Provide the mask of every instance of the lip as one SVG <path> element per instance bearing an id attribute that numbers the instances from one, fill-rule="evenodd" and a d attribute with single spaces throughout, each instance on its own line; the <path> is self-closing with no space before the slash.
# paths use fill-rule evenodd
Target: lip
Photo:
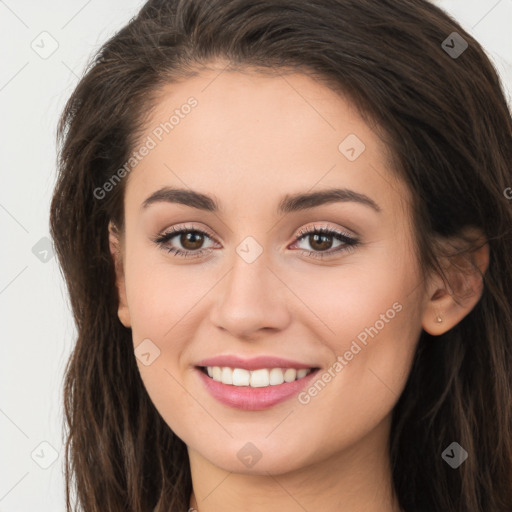
<path id="1" fill-rule="evenodd" d="M 254 370 L 266 368 L 284 368 L 307 369 L 320 367 L 316 364 L 307 364 L 292 360 L 289 360 L 274 356 L 259 356 L 254 358 L 246 359 L 238 356 L 230 355 L 215 356 L 217 357 L 208 358 L 196 363 L 196 366 L 204 367 L 211 366 L 238 368 L 249 370 Z"/>
<path id="2" fill-rule="evenodd" d="M 309 374 L 301 379 L 276 385 L 272 385 L 261 388 L 254 388 L 247 386 L 241 386 L 227 385 L 216 381 L 211 378 L 200 369 L 196 367 L 196 371 L 207 391 L 217 400 L 223 404 L 233 408 L 249 411 L 255 411 L 264 410 L 298 395 L 303 388 L 309 385 L 311 381 L 318 373 L 319 369 L 312 370 Z M 209 364 L 206 366 L 219 366 Z"/>

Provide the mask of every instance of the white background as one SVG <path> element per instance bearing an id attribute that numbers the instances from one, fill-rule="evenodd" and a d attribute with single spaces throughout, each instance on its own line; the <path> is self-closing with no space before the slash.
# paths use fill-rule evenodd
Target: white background
<path id="1" fill-rule="evenodd" d="M 50 199 L 55 180 L 55 136 L 57 119 L 92 53 L 136 14 L 143 4 L 142 0 L 47 0 L 0 0 L 0 45 L 2 57 L 0 71 L 1 153 L 0 223 L 4 250 L 0 270 L 0 303 L 2 338 L 0 346 L 0 512 L 35 512 L 64 511 L 62 382 L 64 366 L 72 348 L 75 332 L 64 285 L 55 259 L 49 251 L 46 262 L 41 261 L 31 250 L 36 246 L 40 257 L 44 257 L 44 238 L 49 236 L 48 220 Z M 449 12 L 485 47 L 501 76 L 511 105 L 512 83 L 512 0 L 438 0 L 437 4 Z M 45 60 L 30 46 L 42 45 L 47 50 L 58 43 L 56 51 Z"/>

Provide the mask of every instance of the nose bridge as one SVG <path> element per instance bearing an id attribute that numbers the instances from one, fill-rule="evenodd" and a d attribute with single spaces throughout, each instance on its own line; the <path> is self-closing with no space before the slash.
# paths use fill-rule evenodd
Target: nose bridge
<path id="1" fill-rule="evenodd" d="M 257 331 L 264 328 L 283 329 L 289 320 L 289 315 L 285 300 L 283 286 L 268 267 L 272 264 L 271 259 L 261 246 L 257 247 L 255 240 L 245 239 L 237 248 L 232 260 L 232 268 L 218 289 L 218 296 L 213 307 L 211 319 L 214 324 L 231 332 L 237 336 L 248 336 Z"/>
<path id="2" fill-rule="evenodd" d="M 254 242 L 243 240 L 236 249 L 236 254 L 233 258 L 232 263 L 232 268 L 228 280 L 230 292 L 236 294 L 241 293 L 245 295 L 253 290 L 253 295 L 262 293 L 264 289 L 270 287 L 269 278 L 272 274 L 268 268 L 271 263 L 267 251 L 264 252 L 262 246 L 260 251 L 255 247 Z"/>

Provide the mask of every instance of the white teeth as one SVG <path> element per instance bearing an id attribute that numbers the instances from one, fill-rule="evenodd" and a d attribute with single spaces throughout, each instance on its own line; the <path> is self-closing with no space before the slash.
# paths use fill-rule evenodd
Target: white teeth
<path id="1" fill-rule="evenodd" d="M 244 369 L 235 368 L 233 371 L 233 377 L 232 381 L 233 385 L 238 386 L 249 386 L 250 384 L 250 378 L 251 376 L 249 371 Z"/>
<path id="2" fill-rule="evenodd" d="M 273 368 L 272 370 L 271 368 L 269 375 L 269 379 L 270 385 L 278 385 L 283 383 L 284 382 L 284 378 L 283 371 L 279 368 Z"/>
<path id="3" fill-rule="evenodd" d="M 299 369 L 297 372 L 297 379 L 300 379 L 306 376 L 309 372 L 309 370 L 307 369 Z"/>
<path id="4" fill-rule="evenodd" d="M 260 369 L 251 371 L 239 368 L 221 367 L 215 366 L 206 368 L 208 375 L 214 380 L 228 385 L 258 387 L 266 387 L 273 385 L 278 385 L 284 382 L 291 382 L 303 378 L 311 372 L 311 369 L 301 369 L 297 370 L 292 368 L 280 369 L 282 368 Z"/>
<path id="5" fill-rule="evenodd" d="M 259 369 L 251 372 L 251 376 L 250 385 L 252 387 L 264 387 L 269 386 L 269 371 L 266 369 Z"/>
<path id="6" fill-rule="evenodd" d="M 231 368 L 227 367 L 223 367 L 222 369 L 221 378 L 222 383 L 232 385 L 233 383 L 233 371 Z"/>
<path id="7" fill-rule="evenodd" d="M 221 378 L 222 371 L 220 367 L 213 367 L 212 370 L 212 378 L 217 381 L 220 382 L 221 382 L 222 379 Z"/>
<path id="8" fill-rule="evenodd" d="M 287 368 L 284 373 L 284 381 L 287 382 L 291 382 L 295 380 L 296 380 L 297 372 L 298 371 L 292 368 Z"/>

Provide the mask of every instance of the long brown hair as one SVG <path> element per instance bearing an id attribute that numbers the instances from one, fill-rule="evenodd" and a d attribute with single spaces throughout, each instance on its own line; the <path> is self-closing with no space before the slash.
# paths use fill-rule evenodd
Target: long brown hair
<path id="1" fill-rule="evenodd" d="M 310 74 L 346 95 L 366 118 L 380 127 L 394 160 L 396 173 L 410 187 L 418 256 L 424 272 L 434 269 L 442 273 L 436 239 L 459 235 L 467 225 L 482 229 L 491 250 L 481 300 L 459 324 L 439 337 L 422 332 L 409 380 L 394 410 L 390 441 L 394 486 L 401 505 L 407 512 L 485 512 L 512 511 L 512 206 L 504 192 L 512 186 L 512 120 L 497 74 L 478 42 L 439 8 L 423 0 L 149 0 L 139 14 L 101 48 L 68 101 L 59 124 L 59 173 L 51 207 L 51 231 L 67 285 L 79 336 L 67 367 L 65 380 L 66 476 L 67 511 L 72 511 L 71 489 L 76 490 L 76 502 L 85 512 L 187 511 L 192 488 L 187 448 L 158 414 L 142 383 L 134 356 L 131 332 L 118 321 L 114 265 L 109 250 L 107 225 L 110 219 L 123 230 L 123 195 L 125 179 L 99 200 L 96 193 L 128 159 L 161 86 L 194 74 L 219 57 L 238 67 L 255 66 L 268 71 L 290 68 Z M 455 440 L 470 454 L 456 471 L 441 458 L 442 451 Z M 452 55 L 442 43 L 455 31 L 469 44 L 461 55 Z"/>

